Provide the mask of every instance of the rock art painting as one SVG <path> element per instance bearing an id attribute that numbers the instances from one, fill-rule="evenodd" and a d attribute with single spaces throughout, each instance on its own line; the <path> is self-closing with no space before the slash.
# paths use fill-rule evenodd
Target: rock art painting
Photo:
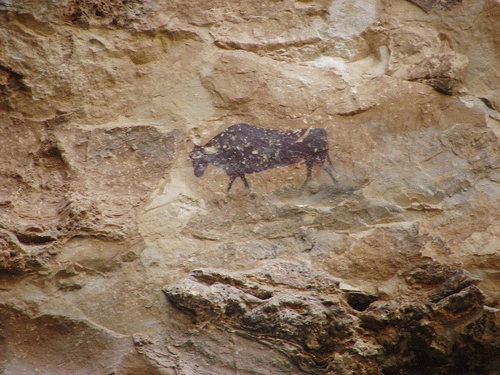
<path id="1" fill-rule="evenodd" d="M 250 186 L 245 175 L 273 168 L 277 168 L 305 161 L 307 169 L 307 176 L 305 181 L 299 189 L 299 195 L 311 179 L 313 165 L 319 165 L 330 177 L 335 184 L 337 183 L 332 171 L 332 163 L 328 153 L 328 143 L 325 129 L 313 127 L 295 130 L 276 130 L 262 128 L 243 123 L 232 125 L 214 137 L 203 146 L 195 146 L 189 156 L 193 164 L 195 176 L 202 177 L 209 163 L 224 170 L 230 179 L 227 190 L 229 192 L 235 179 L 240 177 L 246 188 L 250 190 Z"/>

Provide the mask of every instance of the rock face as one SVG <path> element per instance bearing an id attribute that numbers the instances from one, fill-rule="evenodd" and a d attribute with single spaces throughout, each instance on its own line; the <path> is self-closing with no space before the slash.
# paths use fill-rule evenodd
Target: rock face
<path id="1" fill-rule="evenodd" d="M 495 68 L 500 62 L 500 4 L 496 1 L 379 0 L 243 1 L 142 0 L 38 1 L 0 1 L 0 296 L 1 373 L 9 374 L 403 374 L 500 374 L 500 141 L 500 76 Z M 336 183 L 315 164 L 305 190 L 298 194 L 306 175 L 306 163 L 286 163 L 246 175 L 251 191 L 237 178 L 228 194 L 229 178 L 223 170 L 210 164 L 201 178 L 195 176 L 189 154 L 225 129 L 238 122 L 286 132 L 316 128 L 325 129 Z M 236 151 L 225 155 L 235 167 L 246 162 Z M 251 155 L 255 151 L 266 155 L 265 146 L 240 145 Z M 303 143 L 312 130 L 304 130 L 295 141 Z M 206 155 L 218 151 L 205 146 Z"/>
<path id="2" fill-rule="evenodd" d="M 188 277 L 162 290 L 175 307 L 189 315 L 198 324 L 212 324 L 215 328 L 257 341 L 286 355 L 297 368 L 260 368 L 258 373 L 269 374 L 303 372 L 308 373 L 343 374 L 464 373 L 471 374 L 494 371 L 498 366 L 500 331 L 498 310 L 485 306 L 483 294 L 476 285 L 480 281 L 463 270 L 452 271 L 439 265 L 414 267 L 409 273 L 409 277 L 420 275 L 411 281 L 411 296 L 396 300 L 380 299 L 355 290 L 328 275 L 316 272 L 299 263 L 283 261 L 270 263 L 258 270 L 234 273 L 211 269 L 193 270 Z M 223 361 L 214 359 L 212 372 L 223 373 Z M 436 271 L 442 276 L 430 281 Z M 426 291 L 421 290 L 422 285 L 429 287 Z M 151 342 L 151 346 L 162 346 Z"/>

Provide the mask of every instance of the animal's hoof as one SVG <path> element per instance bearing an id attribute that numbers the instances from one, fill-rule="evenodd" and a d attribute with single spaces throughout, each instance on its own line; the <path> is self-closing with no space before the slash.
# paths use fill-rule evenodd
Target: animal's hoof
<path id="1" fill-rule="evenodd" d="M 256 193 L 250 193 L 250 199 L 254 199 L 258 196 L 257 195 Z"/>

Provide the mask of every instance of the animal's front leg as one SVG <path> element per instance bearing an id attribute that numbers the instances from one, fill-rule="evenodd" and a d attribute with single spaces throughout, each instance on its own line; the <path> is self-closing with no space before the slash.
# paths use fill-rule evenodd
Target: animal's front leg
<path id="1" fill-rule="evenodd" d="M 243 174 L 239 176 L 230 176 L 230 180 L 228 185 L 227 192 L 229 192 L 231 188 L 233 183 L 237 177 L 240 177 L 242 180 L 245 186 L 249 191 L 251 190 L 248 182 L 246 179 L 244 174 Z"/>
<path id="2" fill-rule="evenodd" d="M 230 180 L 227 188 L 227 192 L 229 192 L 231 188 L 233 183 L 237 176 L 230 176 Z"/>

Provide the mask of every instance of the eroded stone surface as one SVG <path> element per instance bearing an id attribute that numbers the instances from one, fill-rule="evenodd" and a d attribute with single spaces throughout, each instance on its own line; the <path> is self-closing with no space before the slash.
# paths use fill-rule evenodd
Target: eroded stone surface
<path id="1" fill-rule="evenodd" d="M 499 331 L 498 310 L 484 306 L 484 295 L 474 284 L 479 281 L 463 270 L 456 271 L 426 295 L 413 283 L 411 297 L 395 300 L 381 298 L 368 304 L 361 312 L 349 305 L 349 294 L 339 289 L 338 282 L 299 263 L 275 262 L 261 269 L 237 273 L 226 273 L 219 270 L 201 269 L 194 271 L 185 279 L 162 289 L 173 305 L 193 318 L 196 326 L 205 327 L 208 321 L 221 331 L 229 330 L 270 346 L 286 354 L 294 364 L 307 373 L 348 374 L 355 370 L 363 374 L 393 374 L 420 371 L 472 373 L 485 368 L 495 368 L 500 349 L 495 341 L 491 342 L 486 338 Z M 269 294 L 258 298 L 248 290 L 247 283 L 257 281 L 259 288 L 269 290 Z M 478 351 L 463 353 L 464 345 L 470 345 L 472 339 Z M 322 278 L 319 289 L 309 281 Z M 427 268 L 426 274 L 432 278 L 432 269 Z M 415 283 L 428 284 L 425 278 Z M 286 282 L 275 282 L 283 277 L 287 278 Z M 473 340 L 469 333 L 473 331 L 477 332 Z"/>
<path id="2" fill-rule="evenodd" d="M 278 1 L 126 1 L 0 1 L 0 292 L 4 305 L 2 370 L 22 372 L 102 374 L 349 373 L 363 374 L 498 373 L 498 322 L 500 262 L 499 190 L 500 78 L 494 67 L 499 65 L 500 11 L 499 1 Z M 280 130 L 319 128 L 326 130 L 337 185 L 318 166 L 300 197 L 296 196 L 307 172 L 303 163 L 248 174 L 250 193 L 238 179 L 227 194 L 228 176 L 215 166 L 208 167 L 203 177 L 195 178 L 188 154 L 236 122 Z M 85 350 L 73 353 L 76 342 Z"/>
<path id="3" fill-rule="evenodd" d="M 17 308 L 3 304 L 0 309 L 2 334 L 10 338 L 6 341 L 2 340 L 2 352 L 0 360 L 0 367 L 4 374 L 32 373 L 35 369 L 40 374 L 54 374 L 77 373 L 85 374 L 96 373 L 112 373 L 120 367 L 120 363 L 128 356 L 134 356 L 134 350 L 130 338 L 95 325 L 91 322 L 67 316 L 48 314 L 30 314 Z M 92 358 L 92 362 L 88 363 L 88 358 Z"/>

